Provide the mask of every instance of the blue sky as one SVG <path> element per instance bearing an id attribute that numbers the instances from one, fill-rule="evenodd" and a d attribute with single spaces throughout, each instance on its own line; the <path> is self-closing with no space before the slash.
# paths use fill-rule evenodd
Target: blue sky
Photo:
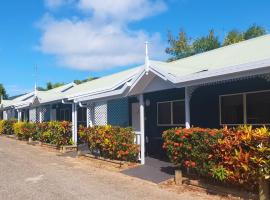
<path id="1" fill-rule="evenodd" d="M 38 65 L 38 84 L 44 87 L 46 82 L 70 82 L 76 79 L 82 79 L 92 76 L 101 76 L 115 72 L 143 63 L 144 51 L 144 40 L 150 40 L 150 54 L 151 58 L 163 60 L 167 58 L 163 50 L 167 46 L 166 39 L 167 31 L 171 30 L 175 34 L 182 28 L 193 38 L 207 34 L 208 30 L 213 28 L 222 39 L 228 30 L 235 29 L 244 30 L 253 23 L 261 25 L 270 31 L 270 2 L 266 0 L 257 1 L 253 0 L 206 0 L 202 1 L 198 0 L 108 0 L 104 1 L 94 0 L 29 0 L 25 1 L 11 0 L 2 0 L 0 8 L 0 64 L 1 74 L 0 83 L 3 83 L 10 96 L 26 92 L 32 89 L 34 84 L 34 67 Z"/>

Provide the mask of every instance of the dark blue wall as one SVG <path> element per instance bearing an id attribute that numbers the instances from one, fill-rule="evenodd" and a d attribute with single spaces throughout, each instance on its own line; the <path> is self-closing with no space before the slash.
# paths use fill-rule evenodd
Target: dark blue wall
<path id="1" fill-rule="evenodd" d="M 184 99 L 184 95 L 185 93 L 183 88 L 179 89 L 173 89 L 156 92 L 148 93 L 144 95 L 144 99 L 146 100 L 150 100 L 150 106 L 145 106 L 145 119 L 146 117 L 145 126 L 145 135 L 149 137 L 149 142 L 146 146 L 147 154 L 149 155 L 161 157 L 165 156 L 165 152 L 162 149 L 162 145 L 163 141 L 161 137 L 162 137 L 163 130 L 164 131 L 173 127 L 174 126 L 157 126 L 157 102 L 168 101 L 175 100 Z"/>
<path id="2" fill-rule="evenodd" d="M 270 82 L 258 77 L 259 78 L 251 78 L 249 79 L 230 82 L 219 84 L 203 86 L 196 89 L 193 94 L 190 102 L 191 116 L 191 125 L 196 126 L 211 128 L 220 128 L 219 119 L 219 95 L 238 93 L 254 91 L 265 90 L 270 89 Z"/>

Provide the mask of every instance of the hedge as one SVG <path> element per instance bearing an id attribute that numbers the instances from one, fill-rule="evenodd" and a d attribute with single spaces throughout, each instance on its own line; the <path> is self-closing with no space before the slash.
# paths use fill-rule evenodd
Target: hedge
<path id="1" fill-rule="evenodd" d="M 15 134 L 19 139 L 23 140 L 27 140 L 30 138 L 34 139 L 32 140 L 40 141 L 46 143 L 53 144 L 59 146 L 68 145 L 72 144 L 72 130 L 71 123 L 66 121 L 60 122 L 56 121 L 39 123 L 23 122 L 16 122 L 12 120 L 10 121 L 6 121 L 2 120 L 4 121 L 0 121 L 0 134 L 4 134 L 9 135 Z"/>
<path id="2" fill-rule="evenodd" d="M 102 157 L 116 160 L 137 162 L 138 158 L 139 150 L 139 146 L 134 143 L 135 135 L 131 128 L 127 128 L 117 127 L 106 125 L 108 126 L 98 126 L 86 128 L 84 127 L 80 127 L 79 132 L 79 136 L 80 140 L 88 143 L 90 151 L 94 154 L 97 154 Z"/>
<path id="3" fill-rule="evenodd" d="M 166 151 L 168 156 L 173 163 L 180 166 L 183 169 L 191 171 L 199 176 L 210 177 L 221 182 L 230 183 L 252 188 L 257 186 L 259 179 L 270 179 L 270 131 L 265 127 L 253 129 L 251 126 L 241 126 L 233 129 L 224 128 L 219 130 L 215 129 L 189 128 L 191 129 L 178 128 L 165 131 L 163 135 L 164 142 L 163 147 Z"/>
<path id="4" fill-rule="evenodd" d="M 14 133 L 13 126 L 14 123 L 16 123 L 16 120 L 0 120 L 0 134 L 11 135 L 15 134 Z"/>

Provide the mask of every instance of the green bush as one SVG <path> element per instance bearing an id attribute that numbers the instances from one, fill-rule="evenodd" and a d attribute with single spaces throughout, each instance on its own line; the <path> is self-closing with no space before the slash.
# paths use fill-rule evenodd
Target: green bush
<path id="1" fill-rule="evenodd" d="M 12 130 L 16 135 L 19 139 L 27 140 L 31 137 L 33 140 L 40 141 L 46 143 L 53 144 L 59 146 L 68 145 L 72 144 L 72 131 L 71 124 L 72 123 L 63 121 L 65 122 L 52 121 L 52 122 L 35 123 L 27 122 L 21 122 L 13 123 Z M 0 128 L 1 126 L 2 128 L 1 123 L 3 123 L 4 122 L 0 121 Z M 6 121 L 4 121 L 5 126 L 2 127 L 6 127 Z M 7 132 L 6 129 L 5 132 Z"/>
<path id="2" fill-rule="evenodd" d="M 14 133 L 13 126 L 14 123 L 16 123 L 16 120 L 1 120 L 0 123 L 0 134 L 11 135 L 15 134 Z"/>
<path id="3" fill-rule="evenodd" d="M 255 189 L 258 184 L 259 179 L 270 179 L 270 131 L 266 127 L 256 128 L 254 129 L 250 126 L 243 126 L 232 129 L 225 128 L 220 130 L 212 129 L 193 128 L 187 129 L 179 128 L 167 130 L 163 134 L 164 143 L 163 147 L 166 151 L 168 156 L 173 163 L 182 167 L 180 168 L 188 169 L 194 173 L 201 176 L 213 178 L 216 180 L 232 184 L 239 185 L 248 189 Z"/>
<path id="4" fill-rule="evenodd" d="M 138 160 L 139 149 L 138 145 L 134 144 L 135 133 L 133 132 L 131 128 L 127 128 L 115 127 L 107 125 L 108 126 L 100 126 L 85 128 L 80 126 L 79 134 L 79 138 L 83 139 L 87 142 L 92 153 L 98 153 L 101 157 L 112 159 L 124 161 L 132 161 L 134 162 Z"/>
<path id="5" fill-rule="evenodd" d="M 15 134 L 19 139 L 28 140 L 29 138 L 33 138 L 36 133 L 36 124 L 34 123 L 22 122 L 18 122 L 13 124 L 13 129 Z"/>
<path id="6" fill-rule="evenodd" d="M 56 146 L 68 145 L 72 144 L 72 128 L 71 123 L 66 121 L 61 122 L 51 121 L 53 122 L 48 122 L 48 129 L 43 132 L 42 137 L 47 139 L 47 141 L 48 143 L 58 145 Z"/>
<path id="7" fill-rule="evenodd" d="M 221 136 L 221 131 L 208 129 L 196 128 L 185 129 L 179 128 L 171 129 L 164 132 L 163 135 L 164 142 L 163 147 L 167 152 L 168 156 L 173 163 L 180 166 L 182 168 L 188 168 L 197 173 L 201 175 L 207 176 L 210 170 L 214 165 L 211 159 L 209 159 L 209 155 L 212 155 L 213 153 L 212 145 L 217 143 L 218 140 Z"/>

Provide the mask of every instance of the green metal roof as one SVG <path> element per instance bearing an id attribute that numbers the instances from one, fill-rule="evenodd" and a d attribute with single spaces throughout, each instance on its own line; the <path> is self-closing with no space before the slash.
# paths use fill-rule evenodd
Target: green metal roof
<path id="1" fill-rule="evenodd" d="M 203 53 L 192 56 L 174 61 L 169 63 L 162 63 L 162 62 L 155 64 L 160 68 L 170 74 L 176 77 L 184 76 L 190 74 L 195 73 L 206 70 L 220 69 L 233 66 L 244 64 L 257 61 L 268 59 L 270 58 L 270 34 L 263 36 L 248 40 L 223 47 Z"/>

